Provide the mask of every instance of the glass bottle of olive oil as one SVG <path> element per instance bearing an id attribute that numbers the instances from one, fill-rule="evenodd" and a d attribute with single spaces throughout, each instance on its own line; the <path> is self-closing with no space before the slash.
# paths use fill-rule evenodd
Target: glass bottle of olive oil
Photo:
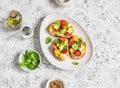
<path id="1" fill-rule="evenodd" d="M 22 15 L 20 14 L 21 13 L 15 10 L 12 10 L 9 15 L 5 22 L 4 23 L 4 27 L 10 30 L 17 30 L 21 28 Z"/>

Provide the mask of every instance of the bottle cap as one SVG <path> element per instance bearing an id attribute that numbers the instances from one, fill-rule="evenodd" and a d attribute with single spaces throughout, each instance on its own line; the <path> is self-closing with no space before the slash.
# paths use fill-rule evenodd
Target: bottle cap
<path id="1" fill-rule="evenodd" d="M 12 17 L 15 17 L 16 15 L 16 13 L 13 9 L 10 13 L 11 18 Z"/>

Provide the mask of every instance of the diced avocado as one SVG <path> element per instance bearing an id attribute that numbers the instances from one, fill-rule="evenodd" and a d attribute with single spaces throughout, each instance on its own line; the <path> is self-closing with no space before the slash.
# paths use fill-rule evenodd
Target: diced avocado
<path id="1" fill-rule="evenodd" d="M 76 43 L 75 42 L 72 46 L 73 49 L 76 50 L 78 49 L 78 47 Z"/>
<path id="2" fill-rule="evenodd" d="M 63 34 L 59 32 L 57 32 L 56 35 L 59 36 L 63 36 Z"/>
<path id="3" fill-rule="evenodd" d="M 65 54 L 61 53 L 60 56 L 61 59 L 64 59 L 65 58 Z"/>
<path id="4" fill-rule="evenodd" d="M 60 25 L 60 21 L 55 21 L 54 24 Z"/>
<path id="5" fill-rule="evenodd" d="M 54 24 L 54 29 L 58 29 L 59 27 L 59 25 L 58 24 Z"/>
<path id="6" fill-rule="evenodd" d="M 66 29 L 62 29 L 61 28 L 60 33 L 65 34 L 67 30 Z"/>
<path id="7" fill-rule="evenodd" d="M 74 32 L 73 31 L 73 29 L 69 28 L 68 28 L 67 32 L 70 33 Z"/>
<path id="8" fill-rule="evenodd" d="M 64 47 L 64 45 L 62 44 L 59 46 L 59 50 L 62 51 L 63 51 Z"/>
<path id="9" fill-rule="evenodd" d="M 56 21 L 55 23 L 54 21 L 54 29 L 58 29 L 60 26 L 60 21 Z"/>
<path id="10" fill-rule="evenodd" d="M 84 48 L 83 44 L 81 44 L 80 50 L 82 51 Z"/>
<path id="11" fill-rule="evenodd" d="M 68 22 L 67 21 L 67 26 L 70 27 L 72 25 Z"/>
<path id="12" fill-rule="evenodd" d="M 70 48 L 70 52 L 74 52 L 73 48 Z"/>

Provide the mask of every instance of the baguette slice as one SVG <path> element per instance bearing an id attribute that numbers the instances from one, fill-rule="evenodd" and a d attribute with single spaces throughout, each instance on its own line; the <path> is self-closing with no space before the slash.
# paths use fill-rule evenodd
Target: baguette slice
<path id="1" fill-rule="evenodd" d="M 49 33 L 54 36 L 60 37 L 61 36 L 68 38 L 69 38 L 73 35 L 74 29 L 72 25 L 68 22 L 65 20 L 59 20 L 57 21 L 56 21 L 50 24 L 48 28 Z"/>
<path id="2" fill-rule="evenodd" d="M 85 55 L 87 47 L 86 49 L 86 42 L 84 40 L 77 36 L 72 36 L 70 40 L 69 41 L 69 49 L 70 55 L 73 59 L 78 60 L 76 59 L 80 59 Z"/>
<path id="3" fill-rule="evenodd" d="M 54 56 L 55 56 L 57 60 L 62 61 L 66 60 L 69 54 L 69 48 L 68 43 L 68 39 L 64 38 L 66 37 L 61 37 L 58 39 L 56 39 L 52 45 L 53 49 Z"/>

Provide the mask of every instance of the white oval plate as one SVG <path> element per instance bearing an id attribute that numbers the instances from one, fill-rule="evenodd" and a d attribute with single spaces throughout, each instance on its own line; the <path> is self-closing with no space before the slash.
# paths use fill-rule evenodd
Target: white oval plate
<path id="1" fill-rule="evenodd" d="M 62 15 L 53 14 L 51 15 L 46 16 L 41 25 L 40 32 L 40 42 L 42 50 L 48 61 L 55 66 L 59 68 L 69 70 L 73 70 L 84 65 L 88 62 L 89 62 L 89 61 L 92 56 L 93 52 L 93 48 L 92 43 L 88 35 L 85 30 L 81 27 L 81 25 L 72 19 L 66 16 Z M 74 35 L 77 35 L 81 37 L 86 41 L 87 49 L 86 53 L 82 58 L 78 60 L 74 60 L 70 57 L 68 57 L 68 60 L 62 61 L 58 61 L 55 56 L 54 57 L 53 50 L 51 44 L 52 43 L 46 44 L 45 45 L 45 41 L 46 37 L 52 37 L 52 40 L 56 39 L 59 37 L 55 37 L 51 35 L 48 31 L 48 29 L 47 29 L 49 25 L 53 22 L 57 20 L 61 20 L 64 19 L 71 23 L 74 27 Z M 77 65 L 73 65 L 72 62 L 74 61 L 79 62 L 79 64 Z"/>

